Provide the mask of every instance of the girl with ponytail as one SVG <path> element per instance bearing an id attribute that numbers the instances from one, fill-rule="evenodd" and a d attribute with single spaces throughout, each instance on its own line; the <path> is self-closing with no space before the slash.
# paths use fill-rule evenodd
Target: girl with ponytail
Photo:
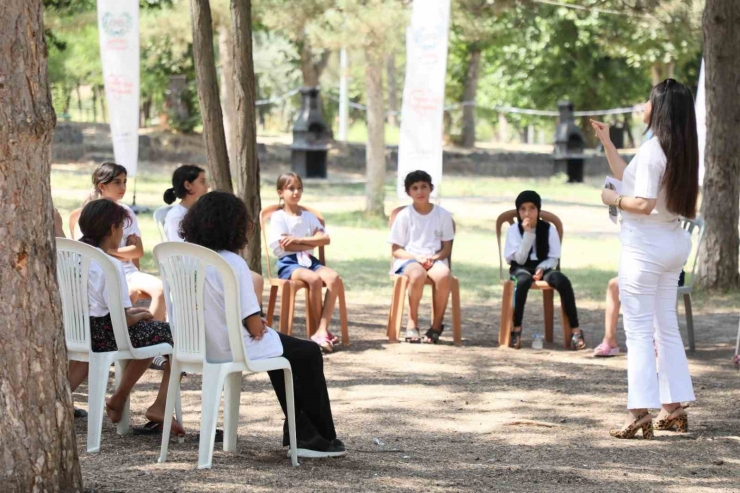
<path id="1" fill-rule="evenodd" d="M 208 192 L 208 185 L 205 170 L 195 165 L 182 165 L 175 170 L 172 177 L 172 187 L 165 191 L 163 199 L 166 204 L 173 204 L 179 197 L 180 203 L 172 206 L 165 219 L 164 228 L 166 237 L 168 241 L 183 241 L 180 235 L 180 224 L 188 210 L 201 196 Z"/>

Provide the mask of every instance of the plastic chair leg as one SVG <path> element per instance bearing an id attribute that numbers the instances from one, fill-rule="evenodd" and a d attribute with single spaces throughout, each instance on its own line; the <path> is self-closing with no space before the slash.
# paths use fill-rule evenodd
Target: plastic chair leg
<path id="1" fill-rule="evenodd" d="M 290 282 L 282 283 L 282 288 L 280 294 L 280 318 L 279 331 L 284 334 L 289 335 L 288 323 L 289 315 L 290 304 L 289 300 L 290 296 Z"/>
<path id="2" fill-rule="evenodd" d="M 98 353 L 90 352 L 88 376 L 88 388 L 87 451 L 89 453 L 99 452 L 100 448 L 102 427 L 107 385 L 110 365 L 112 364 L 111 357 L 108 353 Z"/>
<path id="3" fill-rule="evenodd" d="M 390 342 L 394 342 L 393 339 L 393 329 L 395 326 L 395 315 L 397 300 L 398 280 L 394 280 L 390 308 L 389 308 L 387 324 L 386 331 L 386 336 Z"/>
<path id="4" fill-rule="evenodd" d="M 561 299 L 561 316 L 563 333 L 564 343 L 564 349 L 570 349 L 570 342 L 572 335 L 572 331 L 569 320 L 564 307 Z"/>
<path id="5" fill-rule="evenodd" d="M 117 424 L 117 433 L 120 435 L 128 434 L 130 422 L 130 398 L 127 398 L 120 420 Z M 118 360 L 115 364 L 115 379 L 116 389 L 118 388 L 124 372 L 128 364 L 128 360 Z"/>
<path id="6" fill-rule="evenodd" d="M 461 310 L 460 301 L 459 280 L 453 276 L 451 280 L 452 313 L 453 342 L 457 346 L 462 345 L 461 322 Z"/>
<path id="7" fill-rule="evenodd" d="M 393 316 L 393 325 L 391 328 L 391 335 L 390 342 L 399 342 L 405 304 L 408 282 L 408 278 L 404 276 L 400 276 L 396 280 L 397 285 L 394 290 L 395 298 L 395 308 Z"/>
<path id="8" fill-rule="evenodd" d="M 513 313 L 514 281 L 508 280 L 503 283 L 503 291 L 501 305 L 501 315 L 499 337 L 499 348 L 509 348 L 511 334 L 510 336 Z"/>
<path id="9" fill-rule="evenodd" d="M 224 433 L 223 450 L 226 452 L 236 452 L 237 435 L 239 418 L 240 397 L 242 380 L 242 376 L 241 372 L 235 372 L 226 376 L 224 394 Z"/>
<path id="10" fill-rule="evenodd" d="M 213 452 L 215 443 L 215 434 L 221 395 L 224 383 L 224 378 L 218 365 L 203 364 L 203 372 L 201 398 L 201 415 L 198 469 L 211 468 Z"/>
<path id="11" fill-rule="evenodd" d="M 693 353 L 695 350 L 695 341 L 694 332 L 693 317 L 691 297 L 691 293 L 684 293 L 683 297 L 684 299 L 686 321 L 687 323 L 687 331 L 689 343 L 689 351 Z"/>
<path id="12" fill-rule="evenodd" d="M 296 434 L 295 411 L 294 393 L 292 373 L 292 369 L 284 369 L 284 376 L 288 414 L 289 437 L 290 445 L 290 454 L 291 462 L 294 467 L 299 465 L 297 454 L 297 439 Z"/>
<path id="13" fill-rule="evenodd" d="M 554 314 L 554 290 L 543 290 L 543 307 L 544 313 L 545 335 L 545 340 L 548 342 L 553 342 Z"/>
<path id="14" fill-rule="evenodd" d="M 286 304 L 288 308 L 287 319 L 287 334 L 292 336 L 294 322 L 295 310 L 295 306 L 298 288 L 296 283 L 291 281 L 288 285 L 289 297 L 288 303 Z M 307 322 L 308 325 L 308 319 Z"/>
<path id="15" fill-rule="evenodd" d="M 266 319 L 268 326 L 272 327 L 273 321 L 279 286 L 270 286 L 270 292 L 268 305 L 268 309 Z"/>
<path id="16" fill-rule="evenodd" d="M 307 340 L 317 331 L 319 322 L 312 317 L 310 301 L 310 288 L 306 287 L 304 290 L 305 296 L 306 328 Z M 294 294 L 294 298 L 297 297 L 297 290 Z"/>
<path id="17" fill-rule="evenodd" d="M 346 348 L 350 346 L 350 340 L 348 330 L 347 310 L 346 306 L 345 291 L 343 283 L 340 286 L 338 294 L 338 298 L 340 321 L 340 325 L 342 336 L 342 346 Z"/>
<path id="18" fill-rule="evenodd" d="M 180 406 L 180 380 L 179 376 L 181 372 L 181 367 L 179 363 L 171 359 L 171 374 L 167 391 L 167 396 L 164 413 L 164 418 L 160 454 L 158 462 L 163 464 L 167 460 L 169 440 L 171 432 L 173 408 Z M 182 413 L 179 409 L 177 418 L 179 423 L 182 424 Z"/>

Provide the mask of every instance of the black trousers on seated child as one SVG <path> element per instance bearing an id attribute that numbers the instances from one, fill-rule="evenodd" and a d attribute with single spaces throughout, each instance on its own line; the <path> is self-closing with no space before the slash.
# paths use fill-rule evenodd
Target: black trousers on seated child
<path id="1" fill-rule="evenodd" d="M 534 281 L 533 276 L 537 269 L 538 261 L 529 261 L 524 265 L 513 263 L 510 269 L 511 278 L 515 281 L 514 310 L 514 327 L 521 327 L 524 313 L 524 309 L 529 291 Z M 542 279 L 559 293 L 564 310 L 569 319 L 571 328 L 578 328 L 579 326 L 575 297 L 572 286 L 568 278 L 558 270 L 551 269 L 546 271 Z"/>
<path id="2" fill-rule="evenodd" d="M 327 386 L 323 370 L 323 358 L 320 347 L 314 342 L 295 338 L 283 334 L 279 334 L 283 349 L 283 356 L 290 362 L 293 374 L 297 437 L 298 442 L 308 442 L 318 434 L 323 438 L 330 442 L 336 438 L 336 433 L 333 420 Z M 285 389 L 284 374 L 282 370 L 268 371 L 271 382 L 286 418 L 284 429 L 283 445 L 288 445 L 287 404 Z"/>

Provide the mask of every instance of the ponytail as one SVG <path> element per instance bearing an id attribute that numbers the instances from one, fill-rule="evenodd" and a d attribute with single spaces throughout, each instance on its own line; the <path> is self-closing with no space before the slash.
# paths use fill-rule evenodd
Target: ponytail
<path id="1" fill-rule="evenodd" d="M 177 198 L 176 193 L 174 188 L 169 188 L 164 192 L 163 199 L 165 203 L 169 205 L 175 202 L 176 198 Z"/>
<path id="2" fill-rule="evenodd" d="M 188 191 L 185 186 L 185 183 L 191 183 L 198 179 L 199 174 L 206 172 L 201 167 L 193 165 L 182 165 L 175 170 L 172 177 L 172 183 L 173 187 L 165 191 L 163 199 L 167 204 L 171 204 L 178 198 L 182 199 L 188 195 Z"/>

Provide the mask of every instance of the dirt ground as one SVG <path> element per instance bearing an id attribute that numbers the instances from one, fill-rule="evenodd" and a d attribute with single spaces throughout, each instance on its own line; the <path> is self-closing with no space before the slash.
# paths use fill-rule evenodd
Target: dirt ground
<path id="1" fill-rule="evenodd" d="M 176 492 L 225 491 L 327 491 L 376 492 L 522 491 L 629 492 L 643 491 L 740 492 L 740 407 L 737 400 L 740 375 L 730 366 L 738 314 L 696 313 L 697 352 L 689 357 L 698 402 L 689 410 L 690 433 L 657 432 L 655 441 L 610 439 L 608 430 L 622 423 L 626 398 L 626 356 L 595 360 L 589 351 L 574 353 L 563 349 L 557 310 L 555 342 L 538 351 L 529 348 L 533 331 L 542 332 L 542 313 L 535 293 L 526 311 L 524 350 L 496 349 L 499 305 L 464 305 L 464 347 L 454 347 L 448 332 L 439 345 L 387 344 L 384 335 L 388 305 L 349 303 L 351 347 L 324 358 L 336 427 L 350 452 L 344 458 L 303 460 L 299 468 L 292 468 L 280 443 L 283 418 L 266 374 L 244 376 L 237 453 L 224 453 L 217 443 L 211 470 L 197 470 L 198 441 L 191 436 L 199 429 L 201 377 L 192 374 L 183 380 L 184 424 L 190 435 L 183 444 L 171 442 L 167 464 L 158 464 L 159 437 L 118 436 L 107 417 L 104 422 L 101 452 L 86 453 L 86 419 L 76 421 L 78 448 L 85 486 L 90 491 L 159 491 Z M 144 424 L 143 410 L 154 400 L 160 375 L 150 370 L 132 393 L 132 425 Z M 604 310 L 581 307 L 581 320 L 591 346 L 600 342 Z M 75 395 L 76 406 L 86 408 L 87 390 L 83 384 Z M 303 319 L 298 318 L 297 331 L 304 329 Z"/>

